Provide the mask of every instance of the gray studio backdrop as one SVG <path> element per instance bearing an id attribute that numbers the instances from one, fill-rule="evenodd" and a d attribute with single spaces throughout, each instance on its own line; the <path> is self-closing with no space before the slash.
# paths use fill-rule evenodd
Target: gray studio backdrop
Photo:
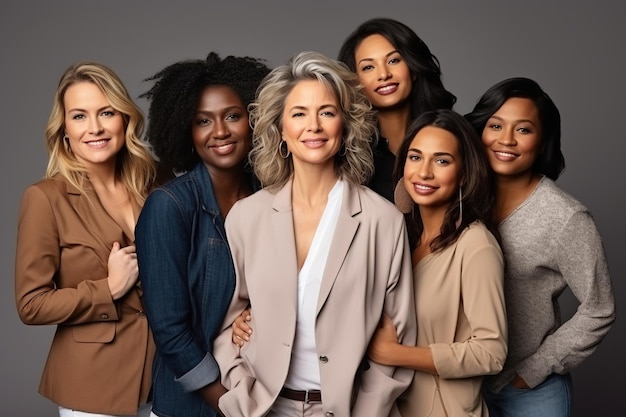
<path id="1" fill-rule="evenodd" d="M 618 303 L 618 318 L 612 330 L 593 356 L 574 373 L 574 416 L 619 415 L 625 389 L 617 379 L 626 373 L 623 336 L 626 324 L 619 314 L 624 300 L 626 264 L 622 251 L 625 232 L 624 175 L 626 149 L 624 104 L 626 67 L 623 42 L 626 37 L 619 1 L 575 2 L 525 1 L 422 2 L 417 0 L 355 1 L 213 1 L 54 1 L 5 0 L 0 7 L 0 26 L 2 161 L 2 182 L 0 314 L 0 408 L 5 416 L 57 416 L 55 406 L 36 393 L 54 326 L 24 326 L 17 317 L 13 292 L 13 276 L 17 211 L 23 189 L 43 176 L 47 160 L 42 136 L 59 76 L 68 65 L 79 60 L 98 60 L 117 70 L 135 99 L 149 87 L 141 81 L 166 65 L 182 59 L 205 57 L 209 51 L 266 58 L 271 67 L 284 63 L 292 54 L 304 50 L 316 50 L 335 58 L 342 40 L 361 22 L 376 15 L 396 18 L 410 25 L 424 40 L 441 62 L 446 87 L 458 96 L 456 110 L 465 114 L 488 87 L 504 78 L 521 75 L 536 79 L 551 96 L 562 111 L 564 152 L 568 168 L 558 183 L 586 204 L 593 213 L 605 243 Z M 575 307 L 570 294 L 564 295 L 564 315 L 571 314 Z M 147 111 L 147 101 L 138 99 L 140 106 Z"/>

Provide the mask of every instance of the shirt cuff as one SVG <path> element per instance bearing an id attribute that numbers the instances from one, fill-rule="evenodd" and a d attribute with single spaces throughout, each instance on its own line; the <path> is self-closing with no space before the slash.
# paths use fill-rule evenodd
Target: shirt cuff
<path id="1" fill-rule="evenodd" d="M 195 391 L 206 386 L 211 383 L 216 381 L 219 377 L 220 373 L 218 364 L 214 358 L 210 353 L 207 353 L 201 362 L 188 372 L 180 377 L 175 379 L 176 382 L 180 383 L 185 391 L 190 392 Z"/>

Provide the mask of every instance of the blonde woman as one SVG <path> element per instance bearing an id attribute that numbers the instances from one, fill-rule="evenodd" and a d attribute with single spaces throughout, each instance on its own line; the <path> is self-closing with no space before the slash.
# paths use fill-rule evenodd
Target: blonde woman
<path id="1" fill-rule="evenodd" d="M 58 325 L 44 369 L 39 392 L 59 406 L 60 416 L 95 415 L 149 415 L 148 395 L 154 346 L 142 303 L 134 241 L 135 222 L 155 176 L 155 164 L 148 149 L 142 141 L 143 115 L 131 99 L 121 80 L 110 68 L 98 63 L 85 62 L 70 66 L 61 77 L 46 130 L 46 144 L 49 156 L 46 178 L 27 188 L 23 196 L 19 212 L 15 278 L 17 311 L 23 323 L 31 325 Z"/>

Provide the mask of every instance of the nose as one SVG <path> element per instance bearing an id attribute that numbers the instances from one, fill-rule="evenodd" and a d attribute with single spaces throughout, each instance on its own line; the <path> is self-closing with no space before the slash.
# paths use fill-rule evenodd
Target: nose
<path id="1" fill-rule="evenodd" d="M 216 139 L 222 139 L 222 140 L 227 138 L 230 136 L 230 132 L 227 125 L 225 121 L 221 120 L 216 120 L 214 126 L 213 133 L 213 137 Z"/>
<path id="2" fill-rule="evenodd" d="M 379 81 L 383 81 L 389 79 L 391 76 L 391 74 L 386 65 L 381 65 L 379 68 L 379 74 L 378 79 Z"/>
<path id="3" fill-rule="evenodd" d="M 89 129 L 89 133 L 93 134 L 97 134 L 101 132 L 103 130 L 101 122 L 99 118 L 97 117 L 93 117 L 90 122 Z"/>
<path id="4" fill-rule="evenodd" d="M 429 179 L 433 177 L 433 173 L 431 165 L 427 163 L 421 163 L 417 171 L 418 175 L 421 179 Z"/>
<path id="5" fill-rule="evenodd" d="M 318 132 L 322 130 L 321 124 L 318 116 L 316 115 L 315 115 L 310 118 L 308 130 L 312 132 Z"/>
<path id="6" fill-rule="evenodd" d="M 504 145 L 512 146 L 516 144 L 516 143 L 515 137 L 513 129 L 503 129 L 499 137 L 498 142 Z"/>

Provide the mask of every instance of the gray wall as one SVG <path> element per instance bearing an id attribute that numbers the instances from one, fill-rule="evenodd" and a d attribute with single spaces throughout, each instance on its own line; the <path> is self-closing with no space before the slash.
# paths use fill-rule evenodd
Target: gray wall
<path id="1" fill-rule="evenodd" d="M 558 183 L 590 207 L 604 239 L 619 305 L 624 300 L 626 264 L 620 249 L 626 231 L 624 217 L 624 161 L 626 153 L 624 119 L 626 31 L 618 1 L 558 5 L 550 1 L 503 2 L 478 0 L 473 2 L 368 0 L 353 1 L 351 5 L 338 1 L 254 1 L 246 2 L 186 1 L 54 1 L 4 0 L 0 6 L 0 42 L 2 109 L 0 113 L 3 145 L 0 167 L 2 174 L 1 258 L 2 278 L 0 285 L 0 380 L 0 410 L 7 416 L 55 416 L 55 407 L 36 392 L 53 330 L 52 326 L 36 327 L 23 325 L 17 317 L 13 295 L 13 273 L 17 210 L 22 190 L 44 174 L 47 159 L 42 134 L 51 106 L 54 90 L 62 71 L 72 62 L 87 59 L 101 61 L 116 69 L 135 98 L 149 87 L 141 81 L 162 67 L 180 59 L 203 58 L 209 51 L 266 58 L 271 66 L 282 64 L 295 52 L 315 49 L 334 58 L 344 37 L 362 21 L 375 16 L 395 17 L 415 29 L 440 59 L 446 86 L 459 97 L 456 110 L 465 114 L 486 89 L 499 80 L 513 76 L 527 76 L 537 80 L 559 105 L 563 121 L 563 146 L 568 168 Z M 623 357 L 625 322 L 620 318 L 594 355 L 574 373 L 574 416 L 585 416 L 599 410 L 610 416 L 623 400 L 623 384 L 613 382 L 626 373 Z M 564 298 L 564 312 L 569 315 L 576 308 L 570 295 Z M 137 101 L 146 111 L 147 102 Z"/>

